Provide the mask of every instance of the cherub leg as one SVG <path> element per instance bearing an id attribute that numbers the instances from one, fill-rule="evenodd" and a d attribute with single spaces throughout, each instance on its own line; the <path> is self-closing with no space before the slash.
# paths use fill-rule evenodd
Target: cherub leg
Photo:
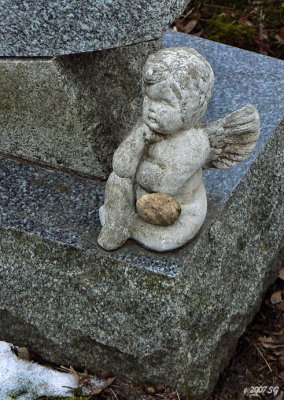
<path id="1" fill-rule="evenodd" d="M 135 212 L 133 182 L 130 178 L 121 178 L 113 171 L 107 182 L 105 192 L 105 200 L 103 208 L 100 211 L 100 217 L 103 227 L 98 238 L 98 243 L 104 248 L 108 250 L 112 250 L 121 246 L 130 236 L 129 229 L 134 217 Z"/>

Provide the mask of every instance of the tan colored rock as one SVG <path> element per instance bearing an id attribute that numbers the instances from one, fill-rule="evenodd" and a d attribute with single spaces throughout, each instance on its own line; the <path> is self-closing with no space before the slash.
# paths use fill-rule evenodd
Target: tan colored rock
<path id="1" fill-rule="evenodd" d="M 145 221 L 155 225 L 166 226 L 171 225 L 176 222 L 180 215 L 181 211 L 181 207 L 174 197 L 163 193 L 153 193 L 149 194 L 145 194 L 137 200 L 136 205 L 137 212 L 141 218 L 143 218 Z"/>
<path id="2" fill-rule="evenodd" d="M 284 267 L 282 267 L 279 272 L 278 275 L 279 278 L 284 281 Z"/>
<path id="3" fill-rule="evenodd" d="M 19 347 L 17 353 L 17 357 L 21 359 L 30 361 L 31 360 L 31 356 L 27 347 Z"/>
<path id="4" fill-rule="evenodd" d="M 270 298 L 270 302 L 273 304 L 278 304 L 282 302 L 283 301 L 283 297 L 284 291 L 282 290 L 278 290 L 274 292 L 273 292 Z"/>

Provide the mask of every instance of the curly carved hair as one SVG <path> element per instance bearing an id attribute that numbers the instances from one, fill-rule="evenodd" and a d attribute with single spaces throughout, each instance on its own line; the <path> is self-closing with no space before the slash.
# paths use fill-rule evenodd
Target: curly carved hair
<path id="1" fill-rule="evenodd" d="M 190 100 L 190 91 L 193 89 L 199 93 L 199 103 L 195 111 L 194 119 L 199 120 L 206 110 L 207 106 L 212 94 L 214 83 L 214 76 L 212 68 L 205 58 L 193 49 L 185 47 L 170 48 L 163 49 L 149 56 L 143 70 L 143 81 L 144 85 L 151 85 L 168 79 L 171 88 L 176 95 L 182 102 L 182 113 L 187 114 L 187 105 Z"/>

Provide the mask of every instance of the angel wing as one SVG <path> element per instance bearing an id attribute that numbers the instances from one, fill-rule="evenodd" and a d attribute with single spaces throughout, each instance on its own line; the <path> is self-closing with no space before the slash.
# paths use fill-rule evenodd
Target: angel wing
<path id="1" fill-rule="evenodd" d="M 205 167 L 209 168 L 228 168 L 244 160 L 250 153 L 254 147 L 259 137 L 259 133 L 260 123 L 258 111 L 253 105 L 248 105 L 211 124 L 206 126 L 205 129 L 208 135 L 211 148 L 211 155 L 208 163 Z"/>

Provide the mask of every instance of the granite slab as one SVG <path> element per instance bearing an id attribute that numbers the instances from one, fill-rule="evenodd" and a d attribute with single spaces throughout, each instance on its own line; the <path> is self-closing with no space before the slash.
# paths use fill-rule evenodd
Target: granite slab
<path id="1" fill-rule="evenodd" d="M 78 0 L 67 1 L 45 0 L 28 1 L 24 0 L 0 0 L 0 57 L 44 57 L 80 53 L 131 45 L 160 38 L 165 30 L 182 11 L 189 0 L 155 0 L 150 2 L 146 0 L 101 0 L 97 1 L 89 0 L 82 1 Z"/>
<path id="2" fill-rule="evenodd" d="M 281 61 L 186 35 L 168 32 L 164 38 L 164 45 L 189 45 L 208 57 L 215 71 L 216 83 L 213 101 L 207 115 L 208 120 L 215 119 L 249 102 L 256 104 L 260 111 L 262 128 L 260 142 L 248 161 L 237 168 L 225 171 L 206 171 L 205 179 L 209 200 L 209 213 L 200 235 L 190 244 L 174 252 L 163 254 L 148 251 L 129 241 L 119 250 L 107 252 L 97 246 L 96 239 L 99 230 L 98 209 L 103 201 L 105 180 L 94 177 L 85 177 L 22 161 L 14 157 L 1 157 L 0 169 L 0 339 L 24 345 L 52 362 L 86 368 L 90 370 L 110 369 L 118 376 L 130 377 L 141 382 L 165 383 L 177 388 L 189 400 L 203 400 L 209 398 L 220 373 L 229 361 L 238 339 L 258 308 L 265 291 L 276 276 L 279 265 L 279 253 L 283 245 L 283 174 L 284 152 L 283 65 Z"/>
<path id="3" fill-rule="evenodd" d="M 0 98 L 0 151 L 64 169 L 72 169 L 84 174 L 106 179 L 110 173 L 113 153 L 122 139 L 127 135 L 141 111 L 142 98 L 140 77 L 141 69 L 148 55 L 160 47 L 159 40 L 126 47 L 99 52 L 44 59 L 0 59 L 0 90 L 3 94 Z M 261 139 L 254 154 L 258 152 L 269 134 L 277 125 L 283 114 L 283 68 L 281 60 L 264 57 L 228 46 L 219 46 L 209 41 L 203 42 L 202 39 L 168 31 L 163 38 L 164 45 L 190 45 L 206 56 L 211 63 L 215 72 L 216 86 L 205 120 L 212 121 L 250 102 L 257 106 L 261 116 L 262 126 Z M 205 173 L 215 177 L 219 184 L 214 184 L 215 193 L 225 190 L 229 193 L 238 181 L 238 176 L 245 172 L 253 159 L 253 154 L 248 161 L 235 167 L 231 172 L 216 170 Z M 265 88 L 259 85 L 259 81 L 264 82 Z M 236 66 L 233 60 L 239 60 Z M 249 79 L 250 87 L 246 86 Z"/>
<path id="4" fill-rule="evenodd" d="M 0 58 L 0 130 L 0 151 L 49 164 L 64 169 L 74 169 L 84 174 L 107 178 L 111 170 L 111 161 L 114 150 L 133 125 L 139 114 L 142 101 L 140 74 L 148 55 L 161 47 L 160 40 L 155 40 L 140 44 L 97 52 L 50 58 Z"/>

